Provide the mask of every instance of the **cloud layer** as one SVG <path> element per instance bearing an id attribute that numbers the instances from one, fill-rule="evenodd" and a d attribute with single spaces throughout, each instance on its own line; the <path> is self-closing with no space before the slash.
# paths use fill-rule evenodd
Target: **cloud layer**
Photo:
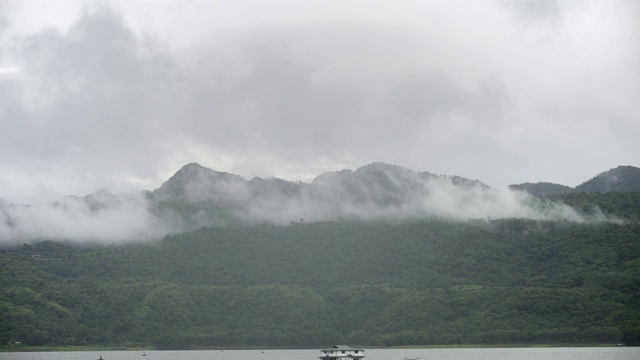
<path id="1" fill-rule="evenodd" d="M 234 226 L 266 223 L 280 225 L 301 222 L 336 221 L 400 221 L 430 218 L 454 221 L 481 220 L 504 218 L 524 218 L 540 220 L 587 221 L 611 221 L 605 215 L 597 211 L 592 214 L 582 214 L 567 205 L 533 197 L 523 192 L 488 187 L 480 182 L 458 177 L 442 176 L 375 162 L 354 171 L 346 170 L 321 174 L 310 183 L 294 182 L 271 178 L 254 178 L 248 181 L 237 175 L 212 170 L 196 164 L 187 164 L 160 187 L 152 192 L 133 195 L 114 195 L 105 189 L 84 197 L 67 197 L 55 203 L 24 206 L 0 203 L 0 244 L 12 244 L 50 239 L 84 242 L 126 242 L 156 239 L 168 233 L 192 230 L 205 226 Z"/>
<path id="2" fill-rule="evenodd" d="M 85 199 L 73 197 L 69 197 L 55 203 L 22 206 L 0 203 L 0 244 L 18 244 L 48 240 L 67 240 L 75 242 L 128 242 L 143 241 L 160 238 L 170 230 L 162 221 L 149 212 L 146 200 L 141 196 L 128 196 L 116 197 L 112 195 L 98 199 L 94 198 Z"/>

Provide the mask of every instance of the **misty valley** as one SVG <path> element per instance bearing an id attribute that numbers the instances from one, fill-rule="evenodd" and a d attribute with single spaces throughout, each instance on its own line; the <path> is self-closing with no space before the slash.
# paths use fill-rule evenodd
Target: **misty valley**
<path id="1" fill-rule="evenodd" d="M 54 204 L 17 205 L 0 202 L 0 342 L 2 349 L 14 351 L 30 346 L 112 346 L 169 349 L 279 347 L 324 347 L 329 344 L 346 343 L 367 346 L 501 344 L 640 344 L 640 168 L 619 167 L 600 174 L 574 188 L 548 183 L 526 183 L 502 190 L 493 189 L 477 180 L 416 172 L 396 166 L 377 163 L 357 169 L 319 175 L 311 184 L 256 178 L 247 181 L 236 175 L 217 172 L 193 163 L 185 166 L 156 190 L 139 194 L 114 195 L 105 190 L 83 197 L 68 197 Z"/>

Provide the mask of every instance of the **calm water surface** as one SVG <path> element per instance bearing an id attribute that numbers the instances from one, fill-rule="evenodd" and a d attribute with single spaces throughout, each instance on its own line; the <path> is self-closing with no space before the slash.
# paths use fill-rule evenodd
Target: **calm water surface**
<path id="1" fill-rule="evenodd" d="M 405 360 L 405 358 L 420 358 L 420 360 L 447 360 L 451 359 L 462 360 L 535 360 L 543 359 L 566 360 L 640 360 L 640 348 L 627 347 L 611 348 L 522 348 L 470 349 L 397 349 L 365 350 L 366 360 Z M 317 360 L 320 351 L 313 350 L 227 350 L 225 351 L 147 351 L 145 358 L 142 351 L 45 352 L 31 353 L 0 353 L 0 360 L 95 360 L 102 356 L 104 360 L 232 360 Z"/>

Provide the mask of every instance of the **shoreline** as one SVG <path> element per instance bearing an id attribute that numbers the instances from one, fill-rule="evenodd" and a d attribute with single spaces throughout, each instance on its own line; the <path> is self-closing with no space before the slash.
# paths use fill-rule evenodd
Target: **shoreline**
<path id="1" fill-rule="evenodd" d="M 108 346 L 42 346 L 18 345 L 1 345 L 0 352 L 60 352 L 121 351 L 196 351 L 209 350 L 213 351 L 236 350 L 315 350 L 320 349 L 311 347 L 307 348 L 287 347 L 271 347 L 267 346 L 263 347 L 256 346 L 248 347 L 199 347 L 188 349 L 164 349 L 160 350 L 150 346 L 146 347 Z M 388 349 L 392 350 L 407 349 L 448 349 L 463 348 L 467 349 L 480 348 L 561 348 L 559 347 L 572 348 L 601 347 L 627 347 L 623 344 L 603 343 L 586 344 L 564 343 L 559 343 L 555 344 L 456 344 L 434 345 L 384 346 L 358 346 L 367 350 L 381 350 Z"/>

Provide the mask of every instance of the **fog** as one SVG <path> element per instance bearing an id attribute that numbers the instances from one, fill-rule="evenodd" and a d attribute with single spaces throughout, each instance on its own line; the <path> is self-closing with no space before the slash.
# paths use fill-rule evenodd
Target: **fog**
<path id="1" fill-rule="evenodd" d="M 169 229 L 148 211 L 146 201 L 142 195 L 126 195 L 116 196 L 103 191 L 84 198 L 74 197 L 67 197 L 55 203 L 45 203 L 30 205 L 16 205 L 4 203 L 0 203 L 0 243 L 5 244 L 21 244 L 25 242 L 35 242 L 47 240 L 68 240 L 76 242 L 89 243 L 103 242 L 107 243 L 140 241 L 154 239 L 166 234 Z"/>
<path id="2" fill-rule="evenodd" d="M 587 214 L 579 212 L 567 205 L 546 200 L 506 188 L 491 188 L 476 180 L 419 172 L 388 164 L 374 163 L 355 170 L 345 170 L 321 174 L 310 183 L 294 182 L 271 178 L 266 179 L 254 178 L 249 181 L 237 175 L 212 170 L 196 164 L 186 165 L 154 192 L 116 195 L 104 189 L 83 197 L 69 196 L 54 203 L 23 205 L 0 203 L 0 241 L 4 244 L 18 244 L 52 239 L 79 242 L 119 243 L 155 240 L 167 234 L 194 229 L 204 226 L 229 226 L 263 224 L 288 225 L 292 223 L 326 221 L 408 221 L 422 219 L 444 219 L 453 221 L 482 220 L 486 221 L 504 218 L 524 218 L 538 220 L 559 220 L 575 222 L 618 221 L 595 208 Z"/>
<path id="3" fill-rule="evenodd" d="M 461 184 L 459 177 L 441 176 L 425 173 L 408 172 L 401 174 L 383 169 L 384 177 L 380 179 L 363 178 L 357 179 L 357 174 L 365 167 L 353 172 L 330 174 L 329 179 L 316 178 L 309 186 L 301 186 L 299 195 L 294 197 L 276 197 L 254 201 L 249 209 L 239 211 L 238 215 L 244 219 L 256 222 L 268 222 L 285 225 L 291 222 L 304 221 L 308 222 L 338 220 L 407 220 L 429 218 L 436 218 L 460 221 L 475 219 L 523 218 L 541 220 L 564 220 L 578 222 L 608 220 L 605 216 L 596 211 L 589 214 L 582 214 L 564 204 L 540 200 L 526 193 L 505 188 L 499 189 L 490 188 L 480 182 L 464 179 Z M 340 175 L 347 177 L 347 181 L 341 181 Z"/>

